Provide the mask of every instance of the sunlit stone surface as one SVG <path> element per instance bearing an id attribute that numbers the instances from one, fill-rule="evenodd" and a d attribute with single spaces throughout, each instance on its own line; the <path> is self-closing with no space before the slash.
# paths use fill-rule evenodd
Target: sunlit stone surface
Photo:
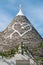
<path id="1" fill-rule="evenodd" d="M 15 57 L 14 57 L 10 59 L 3 58 L 2 60 L 2 57 L 0 57 L 0 65 L 16 65 Z M 31 58 L 30 60 L 30 64 L 28 65 L 37 65 Z M 17 58 L 22 59 L 24 58 L 20 57 L 22 58 L 19 58 L 20 56 Z"/>

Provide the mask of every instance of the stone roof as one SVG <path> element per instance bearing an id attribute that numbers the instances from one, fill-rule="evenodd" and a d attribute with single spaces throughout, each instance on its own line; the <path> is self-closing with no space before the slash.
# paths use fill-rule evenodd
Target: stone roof
<path id="1" fill-rule="evenodd" d="M 33 57 L 37 58 L 36 57 L 36 56 L 40 57 L 38 56 L 42 55 L 42 48 L 40 48 L 40 43 L 42 43 L 42 37 L 40 35 L 30 22 L 27 18 L 28 17 L 26 17 L 22 15 L 22 16 L 19 15 L 15 17 L 4 31 L 0 33 L 0 49 L 2 47 L 4 51 L 5 51 L 10 48 L 15 48 L 16 45 L 21 44 L 22 41 L 24 45 L 25 44 L 27 48 L 28 46 L 28 50 L 32 53 Z M 2 44 L 1 45 L 1 43 L 2 43 Z M 35 50 L 36 50 L 36 51 L 35 52 Z"/>

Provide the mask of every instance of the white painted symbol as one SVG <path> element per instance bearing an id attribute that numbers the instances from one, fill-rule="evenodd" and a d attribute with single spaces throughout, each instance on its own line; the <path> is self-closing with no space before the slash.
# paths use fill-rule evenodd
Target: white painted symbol
<path id="1" fill-rule="evenodd" d="M 19 37 L 21 37 L 29 31 L 33 30 L 32 29 L 31 25 L 27 23 L 26 23 L 16 23 L 12 25 L 12 29 L 14 30 L 13 33 L 12 32 L 9 37 L 8 35 L 7 38 L 10 37 L 11 40 L 13 34 L 16 32 L 21 36 Z M 29 29 L 22 33 L 22 34 L 17 30 L 15 29 L 15 25 L 16 25 L 19 24 L 21 27 L 21 29 L 24 29 L 29 26 Z M 23 26 L 24 25 L 26 26 Z"/>

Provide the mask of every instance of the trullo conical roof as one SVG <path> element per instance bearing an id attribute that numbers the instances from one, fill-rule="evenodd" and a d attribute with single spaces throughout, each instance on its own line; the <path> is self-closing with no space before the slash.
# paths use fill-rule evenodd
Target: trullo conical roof
<path id="1" fill-rule="evenodd" d="M 28 47 L 29 51 L 34 55 L 36 54 L 37 57 L 38 53 L 40 55 L 42 53 L 38 52 L 41 50 L 39 50 L 36 52 L 32 51 L 35 49 L 38 50 L 35 48 L 38 48 L 40 43 L 42 42 L 42 37 L 40 35 L 30 22 L 27 18 L 25 15 L 24 17 L 24 15 L 21 10 L 21 8 L 19 12 L 17 15 L 11 22 L 5 30 L 1 33 L 0 34 L 0 35 L 4 35 L 1 37 L 3 37 L 2 41 L 0 38 L 1 42 L 0 40 L 1 45 L 3 48 L 5 50 L 11 47 L 11 48 L 15 48 L 15 45 L 21 44 L 22 41 L 24 45 L 25 43 L 26 47 Z"/>

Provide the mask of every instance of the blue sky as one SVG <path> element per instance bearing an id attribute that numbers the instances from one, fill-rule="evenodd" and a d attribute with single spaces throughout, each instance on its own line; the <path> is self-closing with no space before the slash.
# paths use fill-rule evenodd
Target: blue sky
<path id="1" fill-rule="evenodd" d="M 12 20 L 16 15 L 18 13 L 19 9 L 19 5 L 21 4 L 22 6 L 22 10 L 24 14 L 30 21 L 36 29 L 40 34 L 43 38 L 43 0 L 0 0 L 0 32 L 4 30 Z"/>

